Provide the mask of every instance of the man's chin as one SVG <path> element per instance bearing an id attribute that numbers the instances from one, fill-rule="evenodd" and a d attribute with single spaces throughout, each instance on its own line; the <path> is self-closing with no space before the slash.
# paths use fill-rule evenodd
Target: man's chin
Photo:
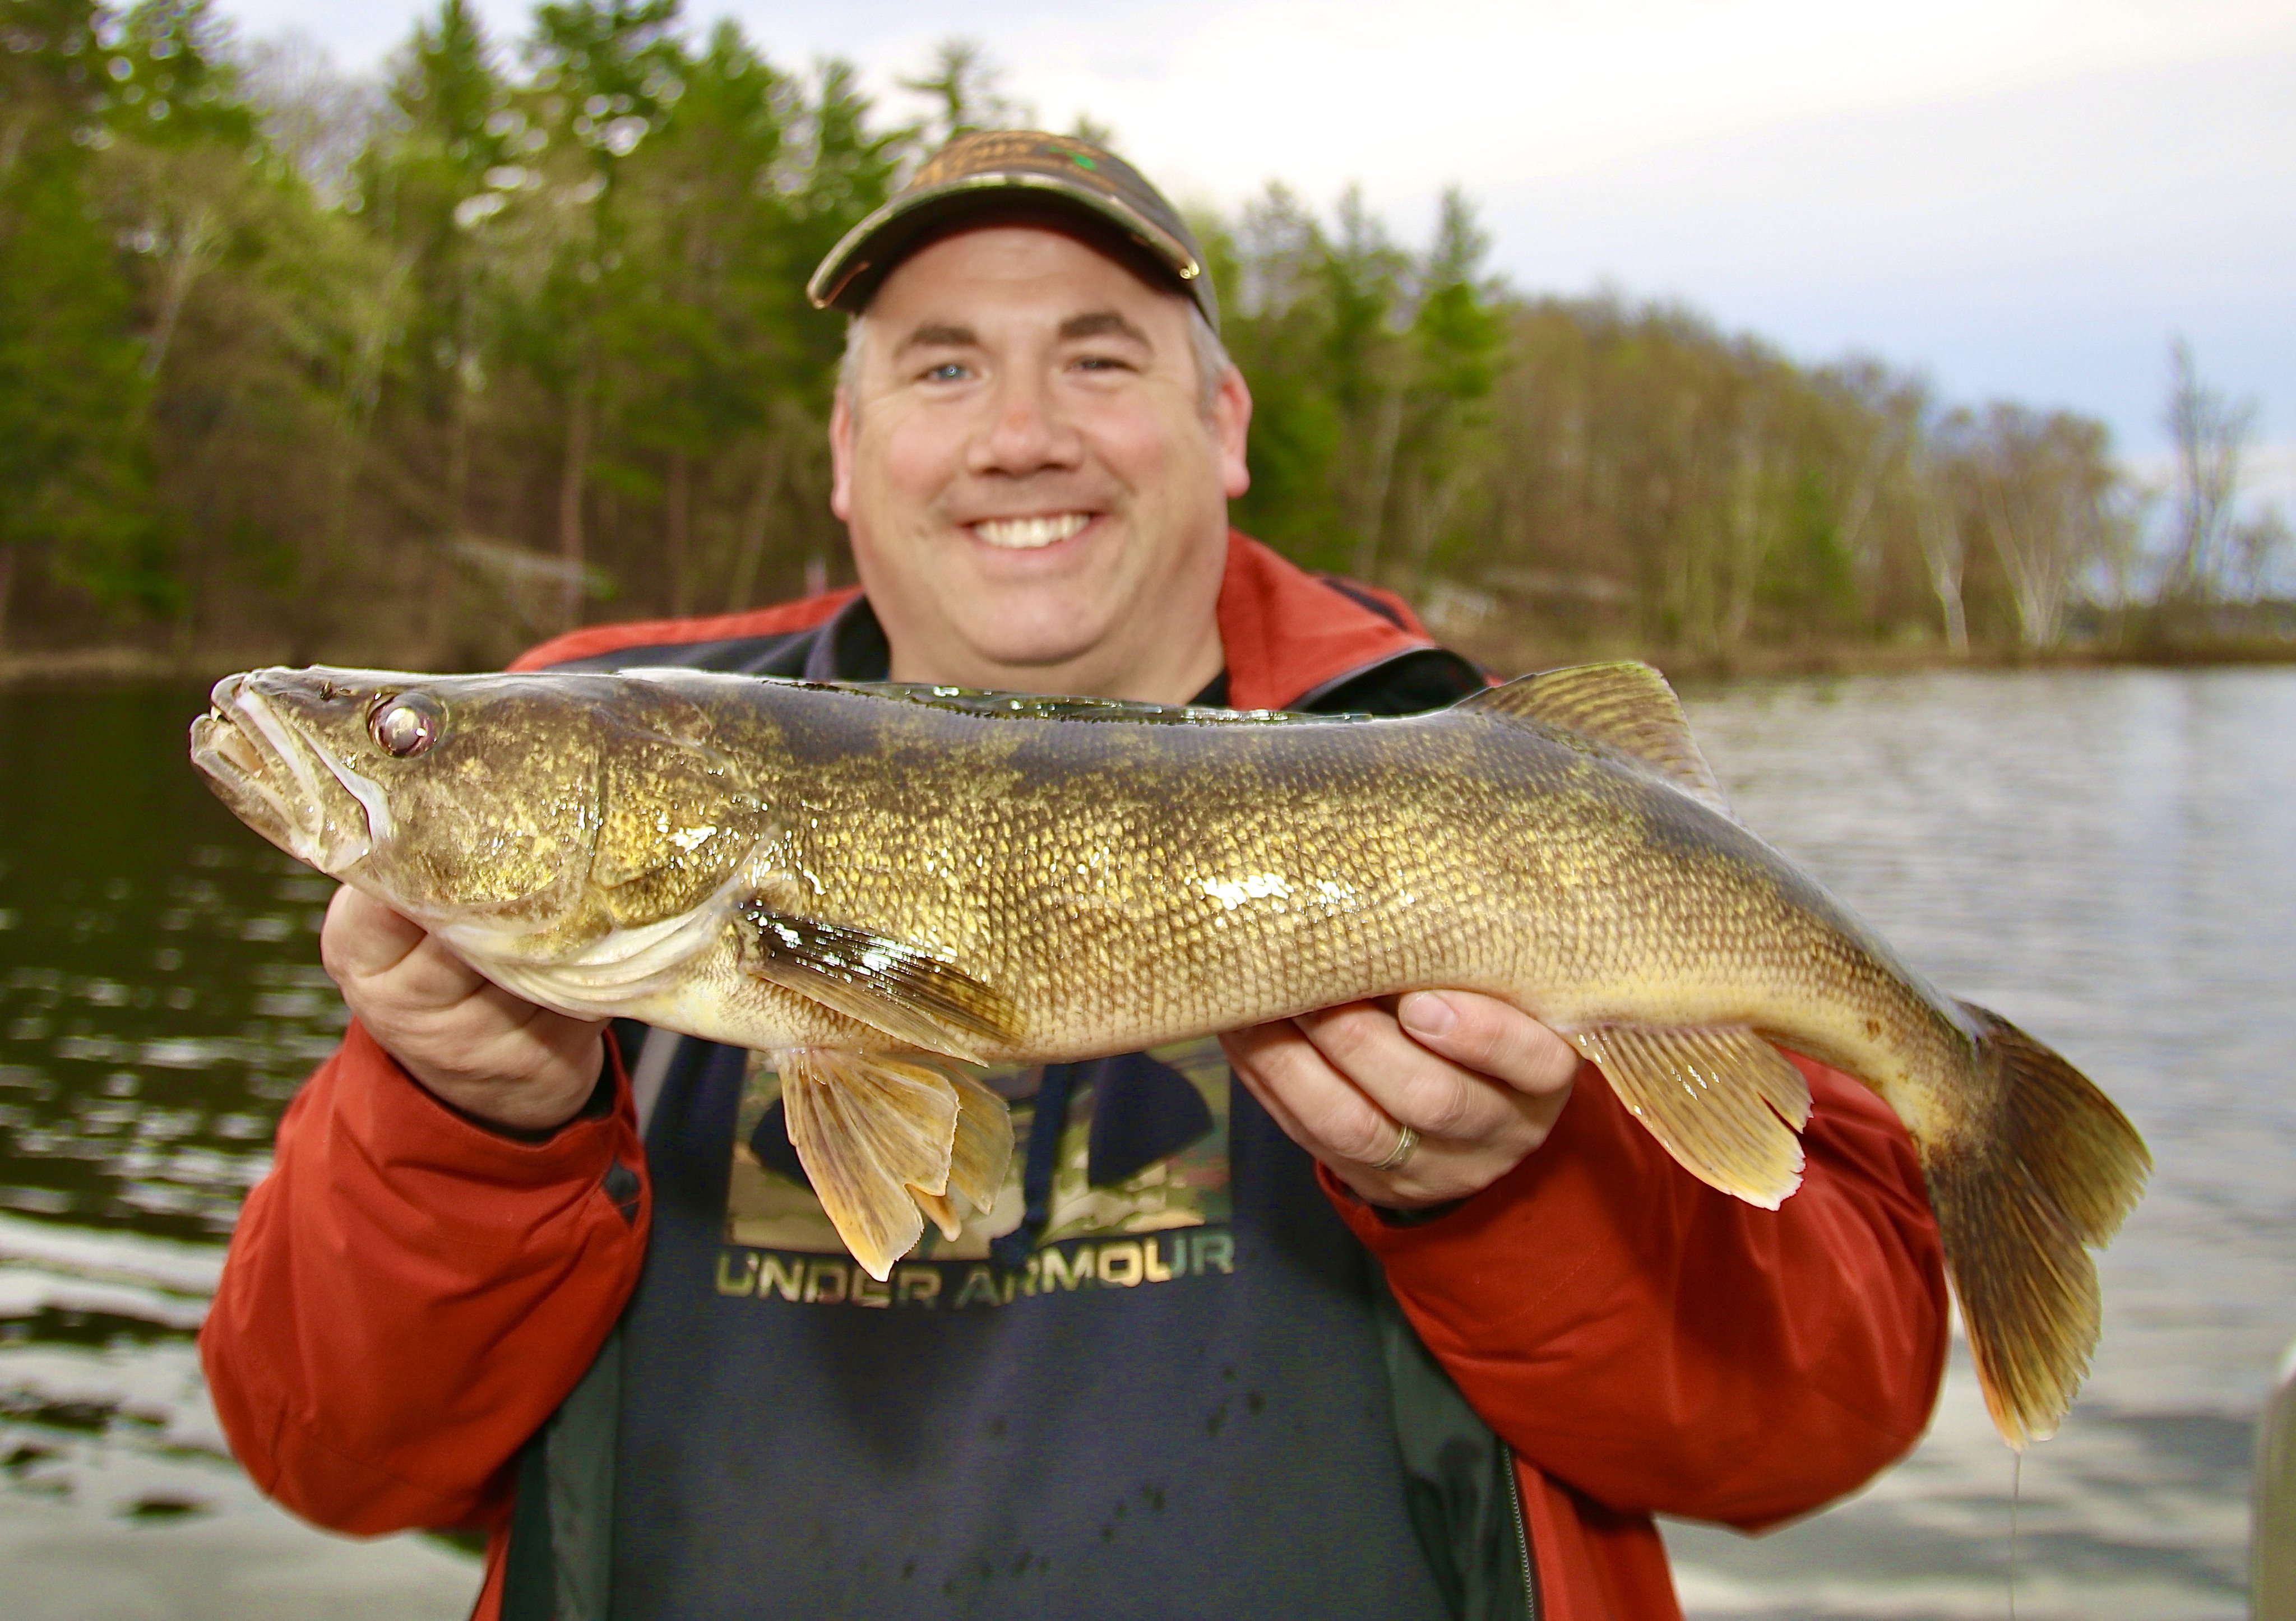
<path id="1" fill-rule="evenodd" d="M 1108 547 L 1090 544 L 1086 535 L 1036 551 L 1003 551 L 974 544 L 943 578 L 942 607 L 952 610 L 964 636 L 982 657 L 1019 667 L 1063 665 L 1105 642 L 1140 596 L 1141 587 Z"/>
<path id="2" fill-rule="evenodd" d="M 983 668 L 1002 672 L 988 684 L 1020 690 L 1068 691 L 1057 678 L 1103 647 L 1110 639 L 1106 627 L 1098 627 L 1098 634 L 1081 634 L 1076 619 L 1055 625 L 1002 627 L 996 635 L 972 637 L 971 651 Z"/>

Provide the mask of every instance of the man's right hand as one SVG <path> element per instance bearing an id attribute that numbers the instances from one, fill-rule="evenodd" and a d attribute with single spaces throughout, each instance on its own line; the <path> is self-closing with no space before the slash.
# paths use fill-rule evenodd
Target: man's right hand
<path id="1" fill-rule="evenodd" d="M 343 886 L 330 905 L 320 941 L 322 962 L 365 1029 L 421 1084 L 453 1106 L 493 1123 L 520 1130 L 552 1130 L 576 1116 L 593 1093 L 603 1060 L 603 1022 L 579 1019 L 536 1006 L 490 983 L 417 925 L 362 892 Z"/>

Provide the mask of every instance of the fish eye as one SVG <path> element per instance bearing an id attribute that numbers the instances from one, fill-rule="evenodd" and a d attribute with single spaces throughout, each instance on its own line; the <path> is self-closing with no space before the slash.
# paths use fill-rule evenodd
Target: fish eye
<path id="1" fill-rule="evenodd" d="M 443 733 L 445 721 L 444 708 L 433 697 L 420 692 L 406 692 L 382 700 L 369 718 L 369 730 L 376 744 L 387 753 L 398 757 L 412 757 L 430 749 Z"/>

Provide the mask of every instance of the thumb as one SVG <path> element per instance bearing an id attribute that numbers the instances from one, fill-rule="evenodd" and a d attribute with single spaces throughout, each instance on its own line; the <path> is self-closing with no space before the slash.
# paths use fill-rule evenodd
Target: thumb
<path id="1" fill-rule="evenodd" d="M 394 969 L 420 946 L 428 937 L 422 929 L 381 902 L 348 886 L 341 886 L 331 900 L 321 932 L 321 958 L 325 970 L 340 987 L 347 978 L 371 978 Z"/>
<path id="2" fill-rule="evenodd" d="M 1504 1001 L 1471 992 L 1448 990 L 1408 994 L 1398 1006 L 1398 1018 L 1404 1030 L 1426 1048 L 1464 1067 L 1501 1081 L 1532 1096 L 1550 1094 L 1567 1089 L 1581 1061 L 1578 1049 L 1539 1021 Z"/>

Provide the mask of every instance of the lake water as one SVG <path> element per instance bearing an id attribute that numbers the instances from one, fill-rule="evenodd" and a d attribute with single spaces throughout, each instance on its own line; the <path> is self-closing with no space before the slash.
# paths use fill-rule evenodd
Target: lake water
<path id="1" fill-rule="evenodd" d="M 1733 684 L 1691 693 L 1693 718 L 1743 819 L 1811 866 L 1942 983 L 2060 1045 L 2118 1099 L 2150 1139 L 2161 1166 L 2150 1195 L 2103 1261 L 2107 1327 L 2095 1371 L 2066 1429 L 2023 1462 L 2015 1548 L 2017 1616 L 2173 1620 L 2242 1617 L 2251 1424 L 2279 1352 L 2296 1332 L 2296 670 L 1932 675 Z M 9 1617 L 337 1617 L 447 1619 L 466 1611 L 477 1573 L 465 1553 L 425 1537 L 355 1543 L 311 1530 L 263 1502 L 227 1459 L 190 1347 L 241 1197 L 264 1170 L 276 1114 L 344 1019 L 315 954 L 327 884 L 268 849 L 212 801 L 183 762 L 182 728 L 203 701 L 196 691 L 0 692 L 0 1552 Z M 1670 1525 L 1684 1597 L 1695 1617 L 1997 1617 L 2009 1615 L 2013 1471 L 1960 1356 L 1923 1445 L 1858 1498 L 1764 1539 Z"/>

